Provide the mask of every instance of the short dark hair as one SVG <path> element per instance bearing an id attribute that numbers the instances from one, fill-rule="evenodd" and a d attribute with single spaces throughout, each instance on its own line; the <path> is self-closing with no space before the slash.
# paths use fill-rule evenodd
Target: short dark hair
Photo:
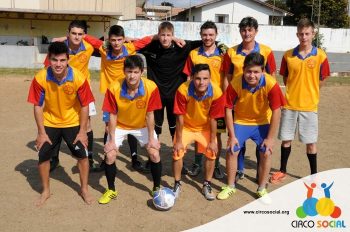
<path id="1" fill-rule="evenodd" d="M 142 72 L 144 68 L 144 64 L 142 58 L 138 55 L 131 55 L 127 57 L 124 62 L 124 71 L 127 68 L 132 69 L 139 68 Z"/>
<path id="2" fill-rule="evenodd" d="M 298 31 L 303 28 L 306 27 L 312 27 L 313 30 L 315 27 L 314 23 L 310 20 L 307 18 L 303 18 L 301 19 L 300 19 L 297 25 L 297 29 Z"/>
<path id="3" fill-rule="evenodd" d="M 87 33 L 87 22 L 84 20 L 75 20 L 71 21 L 68 27 L 68 31 L 70 31 L 73 27 L 80 28 L 84 30 L 84 33 Z"/>
<path id="4" fill-rule="evenodd" d="M 163 22 L 158 26 L 158 32 L 159 34 L 161 30 L 165 30 L 166 29 L 173 32 L 171 33 L 174 33 L 174 28 L 173 24 L 167 21 Z"/>
<path id="5" fill-rule="evenodd" d="M 251 53 L 245 57 L 244 64 L 243 68 L 245 69 L 245 68 L 253 66 L 260 66 L 264 71 L 264 63 L 265 61 L 264 56 L 257 52 L 252 52 L 254 53 Z"/>
<path id="6" fill-rule="evenodd" d="M 50 59 L 51 55 L 53 55 L 66 54 L 68 59 L 69 57 L 69 50 L 67 46 L 64 42 L 54 42 L 50 44 L 48 48 L 48 56 Z"/>
<path id="7" fill-rule="evenodd" d="M 207 20 L 209 21 L 207 21 L 203 24 L 202 25 L 200 28 L 200 32 L 202 32 L 202 30 L 209 29 L 214 29 L 217 34 L 217 27 L 215 23 L 211 21 Z"/>
<path id="8" fill-rule="evenodd" d="M 192 74 L 193 76 L 201 71 L 209 70 L 208 71 L 210 74 L 210 68 L 208 64 L 196 64 L 192 69 Z"/>
<path id="9" fill-rule="evenodd" d="M 111 26 L 108 33 L 108 37 L 111 37 L 112 35 L 116 36 L 120 36 L 125 37 L 125 35 L 123 27 L 118 25 L 115 25 Z"/>
<path id="10" fill-rule="evenodd" d="M 253 17 L 249 16 L 244 18 L 243 18 L 239 24 L 239 28 L 240 30 L 245 28 L 247 27 L 251 27 L 255 28 L 256 31 L 258 28 L 258 21 Z"/>

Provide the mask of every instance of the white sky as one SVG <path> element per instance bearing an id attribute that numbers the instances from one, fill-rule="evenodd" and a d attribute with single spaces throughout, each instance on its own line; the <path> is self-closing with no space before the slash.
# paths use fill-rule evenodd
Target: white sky
<path id="1" fill-rule="evenodd" d="M 175 6 L 173 7 L 189 8 L 191 4 L 191 6 L 192 6 L 200 4 L 204 2 L 207 2 L 211 0 L 146 0 L 146 4 L 149 5 L 160 5 L 162 1 L 163 3 L 164 1 L 172 3 Z"/>

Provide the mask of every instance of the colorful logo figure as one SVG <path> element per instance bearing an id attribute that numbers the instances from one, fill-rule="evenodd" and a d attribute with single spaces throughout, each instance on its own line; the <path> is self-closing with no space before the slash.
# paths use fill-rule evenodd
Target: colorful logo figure
<path id="1" fill-rule="evenodd" d="M 329 216 L 333 218 L 338 218 L 341 214 L 341 209 L 337 206 L 335 206 L 335 204 L 330 198 L 330 188 L 333 186 L 334 182 L 332 182 L 328 187 L 326 183 L 322 183 L 321 186 L 323 188 L 325 197 L 318 199 L 314 197 L 313 196 L 313 192 L 316 187 L 316 183 L 312 183 L 309 187 L 305 182 L 304 185 L 306 186 L 307 190 L 307 199 L 304 201 L 302 206 L 298 207 L 296 211 L 296 215 L 300 218 L 304 218 L 308 216 L 315 216 L 319 214 L 319 215 L 324 216 Z"/>

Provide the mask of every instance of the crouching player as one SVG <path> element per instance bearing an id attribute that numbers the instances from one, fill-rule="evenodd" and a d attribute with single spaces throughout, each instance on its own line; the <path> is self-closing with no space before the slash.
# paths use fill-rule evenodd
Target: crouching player
<path id="1" fill-rule="evenodd" d="M 155 83 L 152 81 L 141 77 L 144 67 L 141 57 L 135 55 L 131 55 L 124 60 L 124 72 L 125 78 L 116 81 L 109 86 L 105 95 L 103 106 L 103 112 L 110 112 L 110 121 L 108 127 L 109 134 L 104 149 L 106 156 L 106 160 L 105 173 L 108 184 L 108 188 L 99 200 L 100 205 L 109 203 L 111 199 L 115 198 L 117 194 L 114 183 L 116 174 L 116 167 L 115 162 L 118 150 L 127 135 L 133 135 L 139 142 L 142 146 L 146 145 L 146 148 L 151 161 L 151 171 L 154 184 L 152 194 L 160 187 L 161 173 L 162 168 L 159 153 L 160 144 L 154 131 L 154 116 L 153 111 L 162 108 L 159 91 Z"/>
<path id="2" fill-rule="evenodd" d="M 205 164 L 205 177 L 202 192 L 207 200 L 214 200 L 215 196 L 212 191 L 211 185 L 211 181 L 214 169 L 215 161 L 218 150 L 216 138 L 217 128 L 217 119 L 224 116 L 224 98 L 221 90 L 219 86 L 210 81 L 210 69 L 208 64 L 196 64 L 192 70 L 192 79 L 182 84 L 178 89 L 175 96 L 174 112 L 177 116 L 176 121 L 176 130 L 174 142 L 173 167 L 175 180 L 174 191 L 176 197 L 179 196 L 181 185 L 180 181 L 184 155 L 187 145 L 194 141 L 198 142 L 198 152 L 203 154 L 207 157 Z"/>
<path id="3" fill-rule="evenodd" d="M 247 139 L 252 139 L 260 149 L 258 172 L 259 173 L 257 195 L 258 197 L 267 196 L 263 199 L 269 200 L 266 186 L 271 165 L 271 157 L 273 149 L 275 136 L 279 124 L 281 113 L 281 107 L 285 102 L 283 95 L 278 84 L 273 77 L 264 72 L 264 57 L 258 53 L 252 53 L 247 55 L 244 61 L 243 72 L 243 76 L 232 80 L 226 91 L 226 124 L 229 132 L 228 145 L 228 151 L 226 156 L 227 180 L 227 186 L 223 187 L 217 198 L 221 200 L 227 199 L 236 192 L 235 183 L 235 177 L 237 169 L 237 156 L 240 150 Z M 234 107 L 234 115 L 231 113 Z"/>

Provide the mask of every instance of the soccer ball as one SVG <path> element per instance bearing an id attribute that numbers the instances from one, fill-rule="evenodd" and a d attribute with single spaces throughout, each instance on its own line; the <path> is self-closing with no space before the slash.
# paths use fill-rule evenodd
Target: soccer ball
<path id="1" fill-rule="evenodd" d="M 168 210 L 172 208 L 175 202 L 175 196 L 174 192 L 170 189 L 166 187 L 163 187 L 159 189 L 160 190 L 154 192 L 153 199 L 153 203 L 156 208 L 163 211 Z"/>

